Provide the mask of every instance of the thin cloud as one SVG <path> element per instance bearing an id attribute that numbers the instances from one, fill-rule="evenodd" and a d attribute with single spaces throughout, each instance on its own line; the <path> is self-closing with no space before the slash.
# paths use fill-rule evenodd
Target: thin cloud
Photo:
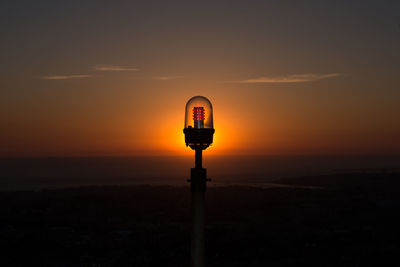
<path id="1" fill-rule="evenodd" d="M 127 66 L 108 65 L 95 65 L 93 68 L 94 70 L 99 71 L 138 71 L 138 69 L 136 68 L 131 67 Z"/>
<path id="2" fill-rule="evenodd" d="M 231 81 L 234 83 L 295 83 L 310 82 L 324 79 L 345 76 L 345 74 L 339 73 L 329 73 L 327 74 L 296 74 L 283 76 L 271 77 L 261 77 L 257 78 L 238 81 Z"/>
<path id="3" fill-rule="evenodd" d="M 167 80 L 171 80 L 176 79 L 183 78 L 183 76 L 160 76 L 158 77 L 154 77 L 154 79 L 159 80 L 163 80 L 163 81 Z"/>
<path id="4" fill-rule="evenodd" d="M 88 75 L 84 74 L 86 75 L 52 75 L 40 77 L 43 79 L 48 80 L 60 80 L 77 79 L 93 77 L 93 75 Z"/>

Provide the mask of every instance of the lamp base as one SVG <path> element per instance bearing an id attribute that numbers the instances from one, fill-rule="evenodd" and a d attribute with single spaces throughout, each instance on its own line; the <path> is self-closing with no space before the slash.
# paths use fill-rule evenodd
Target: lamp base
<path id="1" fill-rule="evenodd" d="M 188 127 L 190 128 L 185 128 L 183 131 L 185 135 L 185 140 L 186 146 L 188 146 L 194 150 L 199 149 L 205 150 L 208 146 L 212 144 L 213 140 L 213 135 L 215 131 L 213 128 L 196 128 Z"/>

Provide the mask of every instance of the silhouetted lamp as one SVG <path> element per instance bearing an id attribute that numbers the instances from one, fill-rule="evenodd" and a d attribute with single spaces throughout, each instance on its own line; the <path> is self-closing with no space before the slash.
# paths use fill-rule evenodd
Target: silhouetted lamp
<path id="1" fill-rule="evenodd" d="M 185 118 L 185 127 L 183 131 L 185 135 L 185 140 L 186 146 L 188 146 L 195 151 L 195 168 L 191 168 L 191 175 L 190 179 L 192 196 L 192 211 L 193 221 L 192 244 L 192 267 L 204 267 L 204 199 L 206 188 L 206 183 L 208 180 L 206 174 L 206 169 L 202 167 L 202 151 L 212 144 L 213 140 L 213 135 L 215 131 L 213 127 L 213 111 L 211 102 L 206 98 L 202 96 L 194 96 L 186 103 Z"/>
<path id="2" fill-rule="evenodd" d="M 213 112 L 211 102 L 206 98 L 202 96 L 195 96 L 190 99 L 186 105 L 185 118 L 185 126 L 184 130 L 185 136 L 185 144 L 195 150 L 202 150 L 208 147 L 213 141 L 214 128 L 213 127 Z"/>

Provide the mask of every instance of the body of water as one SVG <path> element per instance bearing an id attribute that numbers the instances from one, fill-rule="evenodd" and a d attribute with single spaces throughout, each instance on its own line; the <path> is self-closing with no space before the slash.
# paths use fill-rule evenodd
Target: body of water
<path id="1" fill-rule="evenodd" d="M 194 158 L 190 157 L 85 157 L 77 158 L 0 158 L 0 190 L 22 190 L 99 185 L 135 185 L 139 184 L 160 185 L 187 186 L 187 179 L 194 164 Z M 329 174 L 333 172 L 360 171 L 392 171 L 400 169 L 400 156 L 373 157 L 323 156 L 205 156 L 204 165 L 207 169 L 208 177 L 214 181 L 209 186 L 234 185 L 250 185 L 267 186 L 273 180 L 285 177 L 294 177 Z"/>

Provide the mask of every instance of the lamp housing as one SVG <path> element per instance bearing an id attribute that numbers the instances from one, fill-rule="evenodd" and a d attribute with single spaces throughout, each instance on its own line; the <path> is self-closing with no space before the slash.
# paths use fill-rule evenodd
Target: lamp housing
<path id="1" fill-rule="evenodd" d="M 185 126 L 183 131 L 185 135 L 185 144 L 193 149 L 204 149 L 211 145 L 213 141 L 213 135 L 215 131 L 213 127 L 213 111 L 211 102 L 207 98 L 203 96 L 197 96 L 190 98 L 186 105 L 185 114 Z"/>

